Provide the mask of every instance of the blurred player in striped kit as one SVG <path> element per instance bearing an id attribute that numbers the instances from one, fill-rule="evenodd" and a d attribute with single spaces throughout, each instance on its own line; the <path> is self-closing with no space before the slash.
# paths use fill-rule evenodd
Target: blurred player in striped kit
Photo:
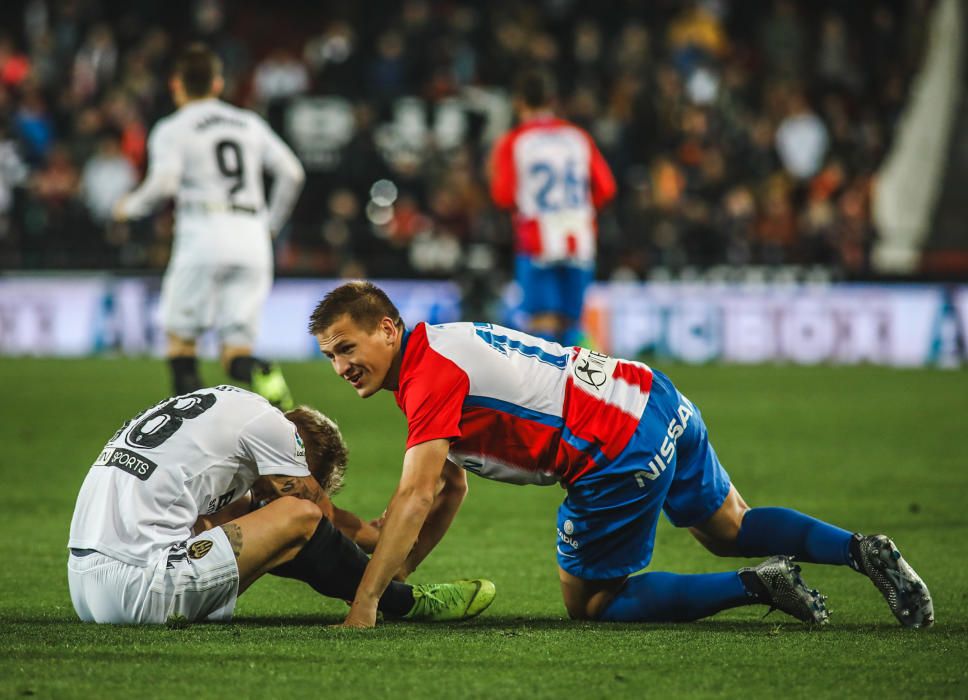
<path id="1" fill-rule="evenodd" d="M 207 329 L 214 328 L 220 341 L 222 362 L 230 377 L 246 384 L 284 411 L 294 404 L 280 368 L 252 354 L 264 303 L 271 287 L 273 275 L 272 239 L 285 223 L 304 183 L 304 169 L 290 149 L 256 113 L 235 107 L 217 99 L 224 85 L 218 56 L 201 44 L 189 46 L 179 57 L 169 86 L 178 111 L 156 123 L 149 138 L 149 170 L 142 185 L 116 205 L 115 217 L 119 220 L 147 216 L 162 199 L 176 198 L 175 237 L 170 262 L 163 281 L 161 301 L 162 324 L 167 336 L 167 354 L 172 376 L 173 394 L 185 394 L 203 386 L 197 367 L 196 340 Z M 273 176 L 272 198 L 267 204 L 263 189 L 263 170 Z"/>
<path id="2" fill-rule="evenodd" d="M 544 338 L 571 345 L 580 343 L 580 322 L 586 289 L 594 278 L 597 231 L 597 212 L 615 196 L 616 185 L 608 165 L 589 134 L 577 126 L 555 116 L 552 110 L 554 87 L 550 76 L 539 72 L 530 72 L 523 75 L 517 85 L 514 103 L 520 123 L 497 142 L 491 160 L 491 196 L 496 205 L 512 212 L 515 243 L 515 276 L 522 294 L 522 308 L 530 317 L 530 331 Z"/>

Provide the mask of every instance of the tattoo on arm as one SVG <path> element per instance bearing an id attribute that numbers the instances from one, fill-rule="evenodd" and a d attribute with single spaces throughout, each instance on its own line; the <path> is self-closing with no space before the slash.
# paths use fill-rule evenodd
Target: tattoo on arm
<path id="1" fill-rule="evenodd" d="M 260 478 L 252 487 L 254 498 L 258 501 L 270 501 L 283 496 L 290 496 L 305 499 L 317 503 L 325 498 L 325 494 L 313 477 L 290 477 L 269 475 Z"/>
<path id="2" fill-rule="evenodd" d="M 221 526 L 227 537 L 232 548 L 235 558 L 238 559 L 242 549 L 243 544 L 241 527 L 234 523 L 226 523 Z"/>

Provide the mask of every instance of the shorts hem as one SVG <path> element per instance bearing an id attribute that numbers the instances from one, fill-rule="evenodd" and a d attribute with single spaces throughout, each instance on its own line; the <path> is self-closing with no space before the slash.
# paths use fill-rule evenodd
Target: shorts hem
<path id="1" fill-rule="evenodd" d="M 605 580 L 626 577 L 639 571 L 647 567 L 651 560 L 651 555 L 637 563 L 628 565 L 601 570 L 597 570 L 593 567 L 574 566 L 570 567 L 563 565 L 560 557 L 558 561 L 559 566 L 568 573 L 578 578 L 585 580 Z"/>
<path id="2" fill-rule="evenodd" d="M 706 521 L 714 515 L 724 503 L 731 489 L 731 481 L 727 481 L 726 487 L 721 496 L 716 500 L 715 505 L 711 507 L 702 514 L 691 518 L 683 522 L 679 522 L 668 516 L 669 521 L 677 528 L 687 528 L 696 526 Z"/>

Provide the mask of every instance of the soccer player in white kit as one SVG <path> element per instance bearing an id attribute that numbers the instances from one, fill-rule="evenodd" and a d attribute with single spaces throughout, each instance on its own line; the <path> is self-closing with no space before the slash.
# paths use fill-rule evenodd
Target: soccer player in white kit
<path id="1" fill-rule="evenodd" d="M 175 234 L 172 255 L 162 284 L 161 313 L 175 395 L 202 387 L 196 360 L 196 338 L 211 327 L 218 333 L 223 364 L 230 377 L 246 384 L 284 410 L 292 407 L 291 393 L 279 368 L 251 354 L 264 304 L 273 278 L 272 239 L 285 223 L 301 190 L 305 172 L 295 155 L 258 115 L 217 99 L 224 86 L 219 58 L 208 48 L 198 43 L 187 48 L 178 60 L 169 86 L 178 111 L 155 124 L 149 138 L 149 169 L 143 184 L 117 204 L 114 217 L 120 221 L 146 216 L 163 198 L 176 198 Z M 263 170 L 273 175 L 272 197 L 267 205 L 263 188 Z"/>
<path id="2" fill-rule="evenodd" d="M 346 448 L 335 424 L 317 411 L 303 406 L 283 414 L 257 394 L 225 385 L 167 399 L 131 418 L 111 437 L 89 471 L 80 491 L 70 529 L 68 579 L 73 606 L 83 622 L 155 624 L 174 619 L 223 621 L 231 619 L 238 595 L 266 572 L 306 582 L 323 595 L 352 598 L 369 558 L 347 535 L 372 549 L 378 536 L 373 526 L 333 506 L 327 493 L 339 485 L 346 462 Z M 392 617 L 431 621 L 465 619 L 480 613 L 494 599 L 494 586 L 487 580 L 413 586 L 397 582 L 382 600 L 383 612 Z"/>

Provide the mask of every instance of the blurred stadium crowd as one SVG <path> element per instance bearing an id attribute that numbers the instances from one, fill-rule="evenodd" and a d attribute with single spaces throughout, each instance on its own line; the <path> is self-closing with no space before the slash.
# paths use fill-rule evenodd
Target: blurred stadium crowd
<path id="1" fill-rule="evenodd" d="M 429 277 L 510 269 L 510 228 L 487 195 L 487 163 L 491 142 L 511 124 L 510 88 L 521 67 L 545 66 L 558 80 L 560 114 L 591 131 L 616 174 L 620 196 L 602 218 L 598 277 L 636 280 L 656 271 L 724 265 L 818 265 L 852 278 L 869 274 L 868 253 L 875 236 L 869 213 L 872 179 L 887 151 L 919 59 L 930 0 L 700 0 L 488 2 L 446 1 L 270 3 L 213 0 L 173 3 L 157 0 L 30 0 L 2 3 L 0 29 L 0 269 L 163 268 L 171 233 L 171 210 L 129 227 L 110 223 L 113 202 L 138 182 L 146 165 L 145 140 L 153 122 L 172 110 L 166 83 L 172 57 L 188 40 L 204 39 L 224 58 L 228 100 L 261 110 L 305 162 L 309 179 L 291 223 L 277 243 L 277 272 L 318 276 Z"/>

